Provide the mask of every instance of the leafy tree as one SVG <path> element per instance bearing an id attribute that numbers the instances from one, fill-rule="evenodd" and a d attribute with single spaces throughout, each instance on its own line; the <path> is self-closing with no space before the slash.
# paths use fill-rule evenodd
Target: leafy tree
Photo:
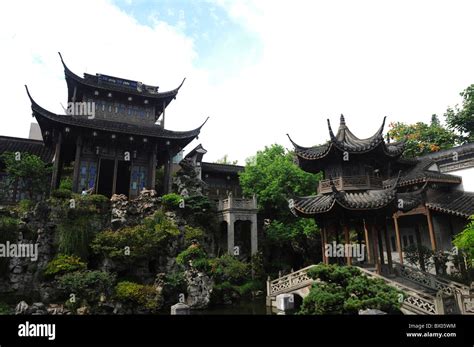
<path id="1" fill-rule="evenodd" d="M 4 162 L 5 170 L 8 175 L 7 181 L 6 183 L 7 187 L 2 187 L 2 190 L 6 191 L 18 182 L 23 186 L 26 193 L 28 193 L 30 199 L 36 198 L 36 195 L 41 195 L 47 192 L 49 175 L 51 172 L 51 167 L 48 167 L 38 156 L 27 153 L 21 153 L 5 152 L 0 157 L 0 159 Z"/>
<path id="2" fill-rule="evenodd" d="M 359 310 L 370 309 L 378 309 L 388 313 L 399 313 L 401 304 L 400 295 L 404 294 L 394 288 L 387 285 L 383 280 L 369 278 L 363 274 L 358 268 L 343 266 L 319 264 L 308 271 L 308 274 L 311 278 L 319 281 L 313 285 L 308 295 L 304 300 L 299 312 L 299 314 L 357 314 Z"/>
<path id="3" fill-rule="evenodd" d="M 229 160 L 228 156 L 226 153 L 223 157 L 215 161 L 215 163 L 221 164 L 236 165 L 238 164 L 238 160 L 234 160 L 234 161 Z"/>
<path id="4" fill-rule="evenodd" d="M 456 143 L 457 137 L 454 133 L 440 124 L 439 119 L 436 115 L 433 115 L 430 124 L 419 122 L 412 124 L 408 124 L 401 122 L 390 123 L 389 136 L 396 141 L 406 141 L 406 148 L 403 156 L 411 158 L 453 147 Z"/>
<path id="5" fill-rule="evenodd" d="M 472 84 L 459 94 L 463 99 L 461 107 L 457 105 L 448 108 L 445 114 L 447 124 L 449 128 L 459 133 L 460 139 L 463 143 L 474 142 L 474 84 Z"/>
<path id="6" fill-rule="evenodd" d="M 453 243 L 458 249 L 464 253 L 469 263 L 473 264 L 474 260 L 474 215 L 470 217 L 470 221 L 463 231 L 454 237 Z"/>
<path id="7" fill-rule="evenodd" d="M 275 144 L 257 153 L 254 157 L 248 159 L 244 171 L 240 173 L 240 182 L 244 195 L 249 196 L 256 195 L 259 207 L 259 216 L 264 222 L 264 231 L 266 238 L 263 246 L 270 248 L 264 253 L 272 255 L 267 260 L 269 266 L 277 271 L 283 268 L 300 267 L 307 263 L 314 262 L 321 246 L 317 244 L 318 229 L 313 219 L 298 218 L 293 215 L 288 207 L 288 199 L 295 195 L 302 196 L 315 194 L 318 181 L 321 176 L 304 172 L 293 162 L 293 153 L 287 151 L 280 145 Z"/>
<path id="8" fill-rule="evenodd" d="M 251 196 L 255 194 L 258 200 L 259 207 L 260 211 L 265 218 L 284 215 L 288 217 L 291 214 L 288 208 L 288 203 L 287 199 L 293 195 L 302 195 L 315 194 L 320 175 L 316 175 L 304 172 L 293 161 L 293 154 L 287 151 L 280 145 L 275 144 L 266 148 L 262 151 L 258 151 L 256 155 L 247 160 L 244 171 L 240 173 L 240 182 L 244 195 Z"/>

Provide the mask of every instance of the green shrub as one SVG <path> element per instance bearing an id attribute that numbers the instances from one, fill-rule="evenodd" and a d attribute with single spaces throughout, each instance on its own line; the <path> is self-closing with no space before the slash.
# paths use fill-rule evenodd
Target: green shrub
<path id="1" fill-rule="evenodd" d="M 217 282 L 223 282 L 228 281 L 232 284 L 240 285 L 247 281 L 251 278 L 251 264 L 243 262 L 228 254 L 226 254 L 220 257 L 210 260 L 211 272 L 212 276 L 216 279 Z"/>
<path id="2" fill-rule="evenodd" d="M 73 185 L 72 179 L 69 177 L 65 177 L 61 179 L 59 187 L 60 190 L 67 190 L 72 191 Z"/>
<path id="3" fill-rule="evenodd" d="M 86 195 L 82 196 L 81 194 L 79 201 L 84 203 L 84 205 L 88 205 L 96 208 L 97 212 L 102 213 L 107 210 L 110 206 L 110 199 L 103 195 L 99 194 L 93 194 L 89 195 Z"/>
<path id="4" fill-rule="evenodd" d="M 147 285 L 143 285 L 126 281 L 122 281 L 124 282 L 119 282 L 115 288 L 115 298 L 120 301 L 133 307 L 143 308 L 150 312 L 154 313 L 158 311 L 162 304 L 162 298 L 153 286 Z"/>
<path id="5" fill-rule="evenodd" d="M 162 196 L 162 203 L 166 210 L 173 210 L 178 208 L 179 207 L 179 203 L 184 199 L 181 195 L 173 193 L 171 193 Z"/>
<path id="6" fill-rule="evenodd" d="M 46 276 L 52 276 L 61 275 L 72 272 L 85 270 L 87 268 L 87 264 L 80 259 L 79 257 L 62 254 L 58 254 L 56 258 L 52 260 L 48 263 L 44 272 Z"/>
<path id="7" fill-rule="evenodd" d="M 185 228 L 185 232 L 184 237 L 187 242 L 190 242 L 194 240 L 198 241 L 202 241 L 204 237 L 204 231 L 200 228 L 196 227 L 192 227 L 188 225 L 186 225 Z"/>
<path id="8" fill-rule="evenodd" d="M 17 205 L 15 210 L 19 213 L 25 213 L 30 211 L 34 208 L 35 204 L 33 201 L 26 199 L 22 199 L 24 200 L 20 200 Z"/>
<path id="9" fill-rule="evenodd" d="M 400 313 L 400 307 L 404 293 L 387 285 L 383 280 L 370 278 L 361 273 L 359 269 L 353 267 L 319 264 L 308 271 L 309 277 L 321 280 L 313 284 L 307 297 L 304 298 L 299 314 L 357 314 L 359 310 L 368 309 L 378 309 L 388 313 Z"/>
<path id="10" fill-rule="evenodd" d="M 216 211 L 216 206 L 214 202 L 210 200 L 207 196 L 192 196 L 185 199 L 185 205 L 184 214 L 190 224 L 200 226 L 206 230 L 213 230 L 217 224 Z"/>
<path id="11" fill-rule="evenodd" d="M 51 196 L 58 199 L 70 199 L 72 198 L 72 194 L 71 190 L 65 189 L 60 189 L 62 188 L 54 190 L 51 192 Z"/>
<path id="12" fill-rule="evenodd" d="M 180 293 L 185 293 L 187 290 L 187 284 L 185 279 L 184 272 L 179 271 L 177 272 L 172 272 L 167 274 L 164 280 L 164 284 L 162 293 L 164 298 L 167 302 L 171 302 L 172 304 L 176 303 L 177 298 Z"/>
<path id="13" fill-rule="evenodd" d="M 0 315 L 9 315 L 14 314 L 14 311 L 12 307 L 11 307 L 7 304 L 3 302 L 0 302 Z"/>
<path id="14" fill-rule="evenodd" d="M 85 259 L 88 257 L 90 244 L 94 237 L 97 227 L 94 222 L 94 218 L 88 215 L 84 215 L 73 219 L 68 218 L 61 221 L 57 227 L 59 238 L 59 252 L 69 255 L 75 255 Z"/>
<path id="15" fill-rule="evenodd" d="M 98 233 L 92 243 L 92 249 L 95 254 L 100 254 L 109 258 L 119 260 L 126 262 L 133 262 L 138 259 L 146 259 L 150 260 L 155 259 L 163 252 L 165 246 L 170 239 L 175 238 L 180 235 L 180 231 L 172 220 L 168 219 L 162 212 L 157 212 L 151 217 L 145 218 L 141 224 L 133 227 L 126 227 L 116 231 L 106 230 Z M 126 248 L 131 251 L 129 255 L 125 253 Z"/>
<path id="16" fill-rule="evenodd" d="M 208 260 L 206 252 L 202 248 L 199 244 L 193 244 L 185 250 L 178 254 L 176 258 L 176 262 L 181 265 L 187 266 L 191 260 L 194 267 L 197 263 L 201 266 Z"/>
<path id="17" fill-rule="evenodd" d="M 58 288 L 63 292 L 64 296 L 69 298 L 70 294 L 75 294 L 77 302 L 85 301 L 89 304 L 97 303 L 100 299 L 101 294 L 111 294 L 115 281 L 115 276 L 116 275 L 101 271 L 92 271 L 88 270 L 86 271 L 78 271 L 64 274 L 64 275 L 58 278 Z"/>

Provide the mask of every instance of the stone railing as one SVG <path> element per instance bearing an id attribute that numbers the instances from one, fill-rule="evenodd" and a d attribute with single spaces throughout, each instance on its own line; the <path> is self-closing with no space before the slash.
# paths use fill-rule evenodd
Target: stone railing
<path id="1" fill-rule="evenodd" d="M 218 211 L 229 210 L 227 209 L 256 210 L 257 208 L 257 201 L 255 197 L 255 196 L 251 199 L 237 198 L 230 196 L 226 199 L 222 199 L 218 201 L 217 206 Z"/>
<path id="2" fill-rule="evenodd" d="M 415 292 L 413 289 L 383 277 L 363 268 L 358 268 L 362 273 L 372 278 L 377 278 L 382 280 L 389 285 L 402 291 L 406 294 L 403 298 L 402 308 L 414 313 L 432 315 L 440 313 L 443 311 L 434 297 L 423 293 Z M 294 290 L 309 286 L 315 281 L 308 276 L 307 271 L 317 265 L 312 265 L 278 278 L 272 281 L 267 281 L 267 297 L 274 297 L 279 294 L 288 293 Z"/>
<path id="3" fill-rule="evenodd" d="M 474 315 L 474 295 L 469 294 L 467 295 L 462 295 L 461 293 L 460 297 L 461 307 L 461 314 L 472 315 Z"/>
<path id="4" fill-rule="evenodd" d="M 281 277 L 272 281 L 267 282 L 267 296 L 270 297 L 275 296 L 282 293 L 286 293 L 290 291 L 298 289 L 311 285 L 315 281 L 308 276 L 307 271 L 316 265 L 312 265 L 307 267 L 291 273 L 287 275 Z"/>
<path id="5" fill-rule="evenodd" d="M 399 276 L 407 279 L 415 283 L 436 291 L 441 291 L 447 295 L 455 295 L 456 293 L 465 294 L 469 294 L 470 289 L 468 286 L 452 281 L 447 280 L 434 275 L 424 271 L 396 263 L 395 266 L 396 271 Z"/>
<path id="6" fill-rule="evenodd" d="M 362 175 L 358 176 L 342 176 L 334 178 L 332 181 L 335 187 L 339 190 L 353 190 L 376 189 L 383 189 L 383 182 L 381 178 L 371 176 L 367 175 L 365 176 Z M 327 193 L 331 192 L 331 180 L 325 179 L 320 181 L 319 180 L 318 193 Z"/>
<path id="7" fill-rule="evenodd" d="M 398 289 L 399 289 L 405 293 L 403 300 L 402 307 L 407 310 L 419 314 L 424 314 L 428 315 L 441 314 L 443 310 L 440 306 L 440 303 L 436 301 L 435 297 L 424 293 L 416 292 L 411 288 L 394 281 L 388 279 L 382 276 L 376 274 L 368 270 L 359 267 L 359 271 L 360 270 L 369 277 L 381 279 L 387 284 Z"/>

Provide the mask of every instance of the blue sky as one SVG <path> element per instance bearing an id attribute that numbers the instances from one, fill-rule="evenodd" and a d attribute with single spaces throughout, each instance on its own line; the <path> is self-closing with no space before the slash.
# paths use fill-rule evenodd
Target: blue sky
<path id="1" fill-rule="evenodd" d="M 17 0 L 13 2 L 0 1 L 0 61 L 2 120 L 1 135 L 27 137 L 31 121 L 31 106 L 25 92 L 25 83 L 39 104 L 50 111 L 60 113 L 68 95 L 64 75 L 57 51 L 61 52 L 69 68 L 76 73 L 101 73 L 159 86 L 161 91 L 175 89 L 185 76 L 186 81 L 175 100 L 167 108 L 166 129 L 180 131 L 194 129 L 210 116 L 198 139 L 187 147 L 186 152 L 201 143 L 208 151 L 204 160 L 213 161 L 227 154 L 230 160 L 238 159 L 240 164 L 266 146 L 277 143 L 291 149 L 287 133 L 303 147 L 325 142 L 328 138 L 326 119 L 336 124 L 342 112 L 347 124 L 358 137 L 372 136 L 387 115 L 387 124 L 396 121 L 411 123 L 419 121 L 429 122 L 432 114 L 442 115 L 448 107 L 460 102 L 460 92 L 474 82 L 474 46 L 472 42 L 474 2 L 470 0 L 356 0 L 210 0 L 204 1 L 134 0 Z"/>
<path id="2" fill-rule="evenodd" d="M 237 75 L 241 69 L 258 61 L 261 55 L 262 45 L 258 33 L 251 31 L 229 15 L 225 8 L 212 1 L 200 0 L 193 1 L 179 0 L 156 0 L 152 1 L 142 0 L 113 0 L 114 4 L 137 20 L 141 24 L 153 27 L 157 21 L 163 21 L 193 40 L 194 47 L 197 55 L 194 61 L 195 67 L 212 71 L 211 81 L 216 82 Z"/>

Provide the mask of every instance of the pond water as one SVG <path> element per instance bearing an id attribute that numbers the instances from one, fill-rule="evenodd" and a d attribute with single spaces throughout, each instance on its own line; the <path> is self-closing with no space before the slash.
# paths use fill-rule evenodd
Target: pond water
<path id="1" fill-rule="evenodd" d="M 203 310 L 192 310 L 190 315 L 263 315 L 272 314 L 271 309 L 266 307 L 265 297 L 251 300 L 242 301 L 237 304 L 229 305 L 219 305 L 213 306 Z"/>

